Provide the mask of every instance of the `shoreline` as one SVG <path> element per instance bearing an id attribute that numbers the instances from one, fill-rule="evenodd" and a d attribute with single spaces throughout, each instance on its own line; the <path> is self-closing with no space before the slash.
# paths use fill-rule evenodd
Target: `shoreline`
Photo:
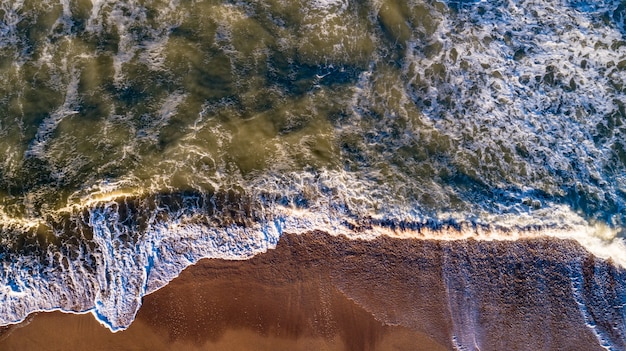
<path id="1" fill-rule="evenodd" d="M 86 339 L 97 340 L 108 348 L 132 349 L 138 343 L 155 350 L 171 348 L 175 345 L 191 350 L 212 349 L 245 349 L 251 345 L 267 345 L 267 349 L 302 349 L 316 345 L 316 349 L 341 350 L 387 350 L 391 343 L 405 341 L 403 350 L 420 350 L 421 345 L 428 345 L 430 350 L 452 350 L 456 345 L 479 345 L 481 350 L 511 349 L 524 350 L 539 349 L 602 350 L 599 338 L 607 339 L 614 347 L 623 348 L 624 339 L 621 330 L 611 331 L 611 326 L 625 326 L 624 310 L 615 310 L 626 293 L 626 272 L 609 262 L 595 257 L 575 241 L 550 238 L 534 238 L 508 242 L 467 240 L 455 242 L 381 237 L 370 240 L 353 240 L 320 232 L 303 234 L 285 234 L 274 249 L 242 261 L 204 259 L 189 267 L 167 285 L 145 297 L 135 321 L 126 331 L 111 333 L 87 314 L 40 313 L 27 319 L 27 325 L 15 325 L 0 335 L 0 348 L 10 350 L 28 350 L 43 342 L 73 349 Z M 50 325 L 55 325 L 55 335 L 43 333 Z"/>

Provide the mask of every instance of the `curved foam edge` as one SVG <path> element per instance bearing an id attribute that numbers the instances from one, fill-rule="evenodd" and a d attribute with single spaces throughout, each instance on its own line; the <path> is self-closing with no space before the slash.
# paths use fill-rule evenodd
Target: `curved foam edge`
<path id="1" fill-rule="evenodd" d="M 608 259 L 622 267 L 626 267 L 625 245 L 621 237 L 610 241 L 593 233 L 611 229 L 589 227 L 522 229 L 513 228 L 502 229 L 470 225 L 438 226 L 385 223 L 381 221 L 358 227 L 339 217 L 290 208 L 277 208 L 279 213 L 273 220 L 257 222 L 251 227 L 232 226 L 224 228 L 211 227 L 205 224 L 187 223 L 181 219 L 155 224 L 148 229 L 136 243 L 125 244 L 119 238 L 128 229 L 119 223 L 117 217 L 105 209 L 91 209 L 90 222 L 94 232 L 96 272 L 87 272 L 80 267 L 71 265 L 64 271 L 32 277 L 25 268 L 29 264 L 23 263 L 9 267 L 16 275 L 12 282 L 4 285 L 1 308 L 2 325 L 18 323 L 34 312 L 58 310 L 65 312 L 92 313 L 100 323 L 114 332 L 126 329 L 132 322 L 141 304 L 142 297 L 162 287 L 179 275 L 182 270 L 203 258 L 217 258 L 229 260 L 242 260 L 274 248 L 283 232 L 298 234 L 318 230 L 334 235 L 343 235 L 351 239 L 369 240 L 382 236 L 397 238 L 433 240 L 495 240 L 510 241 L 527 238 L 550 237 L 575 240 L 598 257 Z M 85 258 L 78 258 L 78 264 Z"/>

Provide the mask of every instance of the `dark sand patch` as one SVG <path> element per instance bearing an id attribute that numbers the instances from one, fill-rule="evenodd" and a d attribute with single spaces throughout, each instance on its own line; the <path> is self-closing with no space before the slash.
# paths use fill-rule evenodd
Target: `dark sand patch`
<path id="1" fill-rule="evenodd" d="M 452 350 L 455 332 L 458 341 L 472 340 L 484 350 L 601 350 L 598 340 L 587 326 L 578 304 L 582 299 L 591 305 L 589 311 L 598 326 L 624 325 L 623 315 L 609 313 L 624 297 L 624 273 L 603 261 L 594 258 L 574 242 L 550 239 L 523 240 L 512 242 L 487 242 L 467 241 L 449 242 L 382 238 L 372 241 L 356 241 L 315 232 L 303 235 L 284 235 L 276 249 L 246 261 L 204 260 L 186 270 L 166 287 L 146 297 L 136 320 L 128 330 L 113 334 L 98 324 L 91 315 L 69 315 L 56 312 L 38 314 L 25 326 L 8 328 L 0 338 L 0 350 L 375 350 Z M 583 293 L 575 296 L 571 281 L 576 281 L 579 271 Z M 614 340 L 621 340 L 618 332 Z"/>

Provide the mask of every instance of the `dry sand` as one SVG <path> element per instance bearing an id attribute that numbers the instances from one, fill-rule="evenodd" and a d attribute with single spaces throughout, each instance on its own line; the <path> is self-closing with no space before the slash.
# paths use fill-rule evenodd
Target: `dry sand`
<path id="1" fill-rule="evenodd" d="M 113 334 L 98 324 L 91 315 L 74 315 L 58 313 L 40 313 L 21 325 L 0 331 L 0 350 L 355 350 L 451 350 L 453 334 L 470 319 L 476 324 L 472 332 L 482 350 L 602 350 L 596 338 L 585 324 L 571 289 L 572 266 L 583 263 L 592 279 L 599 268 L 612 270 L 611 276 L 623 278 L 623 273 L 595 259 L 574 242 L 550 239 L 523 240 L 514 242 L 479 242 L 475 241 L 445 242 L 382 238 L 372 241 L 354 241 L 315 232 L 303 235 L 284 235 L 276 249 L 246 261 L 204 260 L 186 270 L 167 286 L 145 298 L 136 320 L 128 330 Z M 623 323 L 619 315 L 606 319 L 608 323 Z M 603 289 L 615 292 L 621 287 L 610 286 Z"/>

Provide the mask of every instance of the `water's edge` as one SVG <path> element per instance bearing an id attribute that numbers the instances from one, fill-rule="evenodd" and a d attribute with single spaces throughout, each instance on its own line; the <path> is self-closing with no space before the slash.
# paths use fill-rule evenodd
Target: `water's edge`
<path id="1" fill-rule="evenodd" d="M 367 240 L 351 239 L 318 231 L 299 234 L 283 234 L 276 248 L 244 261 L 202 260 L 187 268 L 168 286 L 145 297 L 148 309 L 156 316 L 147 317 L 140 312 L 139 319 L 152 318 L 161 321 L 166 312 L 155 307 L 154 302 L 189 288 L 189 282 L 209 282 L 216 279 L 241 281 L 230 277 L 233 273 L 262 291 L 272 291 L 270 287 L 300 286 L 298 282 L 317 277 L 341 292 L 385 325 L 396 325 L 424 333 L 449 349 L 479 349 L 483 350 L 516 349 L 521 350 L 546 349 L 624 350 L 626 311 L 622 303 L 626 297 L 626 271 L 610 261 L 596 258 L 575 241 L 543 237 L 527 238 L 514 241 L 464 239 L 447 241 L 427 239 L 379 237 Z M 211 296 L 217 292 L 192 290 L 187 292 L 189 300 L 198 302 L 197 294 Z M 190 312 L 189 318 L 202 325 L 204 316 L 199 312 Z M 247 307 L 262 305 L 269 302 L 258 301 Z M 237 291 L 239 282 L 227 288 Z M 230 311 L 234 316 L 244 311 Z M 159 321 L 158 328 L 167 328 Z M 227 321 L 214 323 L 229 325 Z"/>

